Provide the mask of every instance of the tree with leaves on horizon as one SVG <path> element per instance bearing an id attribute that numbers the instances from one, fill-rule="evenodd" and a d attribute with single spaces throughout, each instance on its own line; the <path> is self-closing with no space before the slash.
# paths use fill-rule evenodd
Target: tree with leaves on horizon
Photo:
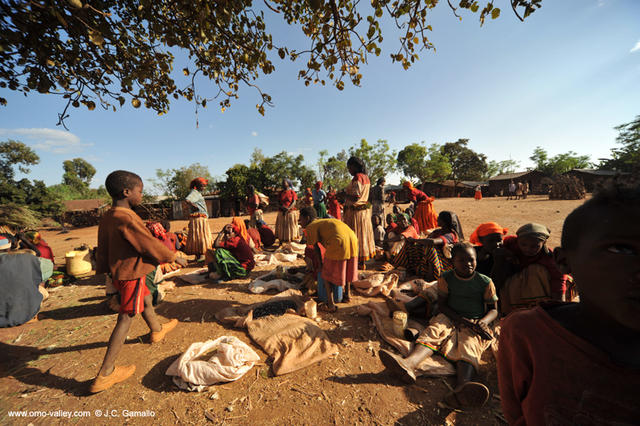
<path id="1" fill-rule="evenodd" d="M 451 172 L 449 176 L 454 182 L 455 186 L 459 181 L 481 181 L 486 174 L 488 168 L 485 155 L 477 153 L 468 147 L 469 139 L 459 139 L 455 142 L 447 142 L 440 149 L 442 154 L 448 158 L 451 166 Z"/>
<path id="2" fill-rule="evenodd" d="M 215 100 L 222 110 L 229 107 L 243 85 L 255 88 L 258 96 L 257 109 L 262 115 L 273 100 L 254 83 L 259 77 L 275 72 L 275 58 L 301 62 L 298 78 L 305 84 L 332 84 L 339 90 L 343 90 L 346 80 L 359 87 L 363 78 L 363 67 L 371 55 L 381 56 L 384 38 L 393 39 L 392 31 L 399 31 L 399 41 L 391 47 L 390 60 L 407 69 L 419 59 L 419 51 L 436 49 L 429 38 L 431 13 L 440 0 L 410 0 L 404 1 L 374 0 L 370 2 L 322 0 L 245 0 L 205 2 L 157 0 L 107 0 L 100 2 L 81 0 L 54 1 L 46 0 L 31 1 L 7 0 L 0 4 L 0 87 L 26 94 L 33 92 L 63 96 L 65 106 L 57 120 L 62 126 L 72 107 L 115 109 L 129 102 L 135 109 L 142 105 L 160 114 L 168 113 L 171 99 L 183 98 L 196 103 L 196 110 Z M 454 15 L 461 19 L 460 10 L 479 12 L 480 24 L 500 16 L 501 10 L 491 1 L 456 0 L 447 2 Z M 275 18 L 301 30 L 308 42 L 302 50 L 274 39 L 269 28 Z M 542 0 L 507 0 L 514 14 L 522 21 L 541 6 Z M 185 68 L 175 70 L 175 56 L 188 58 Z M 6 105 L 7 99 L 0 97 L 0 104 Z"/>
<path id="3" fill-rule="evenodd" d="M 566 153 L 559 154 L 553 157 L 549 157 L 547 151 L 539 146 L 534 149 L 533 155 L 529 158 L 536 164 L 536 170 L 552 176 L 557 176 L 574 169 L 583 169 L 591 167 L 592 165 L 589 155 L 579 155 L 573 151 L 569 151 Z"/>
<path id="4" fill-rule="evenodd" d="M 165 195 L 178 200 L 184 199 L 189 194 L 190 190 L 189 186 L 191 181 L 198 177 L 204 177 L 210 181 L 205 191 L 210 191 L 216 185 L 209 171 L 208 167 L 199 163 L 195 163 L 188 166 L 178 168 L 162 170 L 163 169 L 156 169 L 156 178 L 150 180 L 156 193 L 160 195 Z"/>
<path id="5" fill-rule="evenodd" d="M 618 133 L 616 139 L 616 143 L 622 147 L 611 149 L 612 158 L 601 161 L 599 168 L 604 169 L 614 170 L 622 172 L 640 172 L 640 115 L 637 115 L 633 121 L 619 125 L 614 128 Z"/>
<path id="6" fill-rule="evenodd" d="M 390 149 L 388 141 L 383 139 L 379 139 L 373 144 L 368 143 L 366 139 L 361 139 L 359 144 L 350 147 L 348 151 L 350 156 L 354 156 L 360 158 L 365 164 L 368 176 L 372 182 L 374 182 L 390 173 L 394 172 L 397 169 L 396 152 Z"/>
<path id="7" fill-rule="evenodd" d="M 427 182 L 441 182 L 447 178 L 451 173 L 452 169 L 448 159 L 441 151 L 440 145 L 436 144 L 432 144 L 428 147 L 421 143 L 414 143 L 404 147 L 397 155 L 397 160 L 398 166 L 403 172 L 405 176 L 411 179 L 416 179 L 422 183 Z"/>

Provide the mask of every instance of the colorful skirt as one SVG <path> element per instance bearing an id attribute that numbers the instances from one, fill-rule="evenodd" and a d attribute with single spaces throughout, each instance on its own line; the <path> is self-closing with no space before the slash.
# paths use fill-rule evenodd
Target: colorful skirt
<path id="1" fill-rule="evenodd" d="M 408 271 L 413 273 L 428 280 L 434 280 L 439 278 L 443 272 L 453 269 L 452 261 L 444 255 L 442 248 L 430 246 L 425 246 L 407 241 L 400 250 L 391 263 L 396 267 L 404 267 Z"/>
<path id="2" fill-rule="evenodd" d="M 314 208 L 315 208 L 317 214 L 317 218 L 321 219 L 326 218 L 328 218 L 327 208 L 325 203 L 321 201 L 321 203 L 314 204 Z"/>
<path id="3" fill-rule="evenodd" d="M 345 260 L 334 260 L 325 258 L 323 261 L 321 273 L 322 278 L 332 284 L 343 287 L 348 283 L 358 280 L 358 271 L 357 258 L 355 257 Z"/>
<path id="4" fill-rule="evenodd" d="M 204 217 L 191 217 L 188 226 L 188 235 L 185 249 L 185 253 L 191 255 L 203 255 L 213 244 L 213 238 L 208 223 L 208 219 Z"/>
<path id="5" fill-rule="evenodd" d="M 437 216 L 433 209 L 433 205 L 431 201 L 422 201 L 417 204 L 415 214 L 414 212 L 414 217 L 418 223 L 419 228 L 420 232 L 424 234 L 428 234 L 428 230 L 433 229 L 437 227 Z"/>
<path id="6" fill-rule="evenodd" d="M 229 250 L 222 248 L 215 249 L 215 265 L 217 273 L 220 275 L 222 280 L 229 280 L 246 277 L 249 273 L 231 253 Z"/>
<path id="7" fill-rule="evenodd" d="M 296 240 L 299 238 L 299 226 L 298 222 L 299 216 L 299 211 L 296 209 L 292 209 L 285 214 L 281 211 L 278 212 L 275 229 L 276 236 L 281 243 Z"/>
<path id="8" fill-rule="evenodd" d="M 375 254 L 375 242 L 372 223 L 371 219 L 372 211 L 370 208 L 364 209 L 354 209 L 350 207 L 345 207 L 344 217 L 344 221 L 354 232 L 358 240 L 359 260 L 364 261 L 371 259 Z"/>
<path id="9" fill-rule="evenodd" d="M 477 200 L 481 200 L 482 198 L 482 192 L 480 191 L 475 191 L 474 198 Z"/>

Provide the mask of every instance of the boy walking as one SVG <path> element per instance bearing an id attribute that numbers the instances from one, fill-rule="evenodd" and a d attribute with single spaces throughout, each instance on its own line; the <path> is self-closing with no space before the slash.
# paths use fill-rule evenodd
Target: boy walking
<path id="1" fill-rule="evenodd" d="M 160 263 L 176 262 L 185 267 L 186 261 L 167 248 L 164 244 L 153 236 L 142 220 L 132 209 L 141 203 L 143 183 L 139 176 L 130 172 L 119 170 L 111 173 L 106 179 L 105 186 L 113 201 L 111 209 L 102 216 L 98 230 L 98 246 L 96 256 L 96 274 L 111 273 L 113 285 L 120 293 L 120 309 L 116 325 L 111 335 L 103 363 L 98 375 L 90 387 L 90 393 L 97 393 L 125 380 L 135 372 L 135 365 L 115 366 L 115 360 L 123 345 L 130 327 L 132 319 L 139 312 L 151 330 L 151 342 L 156 343 L 161 341 L 167 333 L 178 324 L 176 319 L 161 325 L 152 305 L 152 297 L 145 283 L 147 274 L 153 272 Z"/>

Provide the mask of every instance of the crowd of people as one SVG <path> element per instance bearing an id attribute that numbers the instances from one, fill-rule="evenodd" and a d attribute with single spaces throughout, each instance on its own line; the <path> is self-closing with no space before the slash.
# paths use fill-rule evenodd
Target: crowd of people
<path id="1" fill-rule="evenodd" d="M 160 342 L 177 324 L 177 319 L 162 323 L 155 313 L 152 291 L 158 264 L 188 264 L 181 251 L 206 264 L 213 280 L 229 280 L 248 277 L 255 266 L 254 254 L 278 243 L 304 242 L 308 277 L 316 283 L 320 310 L 335 313 L 338 304 L 352 301 L 351 284 L 358 280 L 358 272 L 370 267 L 436 283 L 437 297 L 427 290 L 412 298 L 397 290 L 384 297 L 392 314 L 399 311 L 426 324 L 422 333 L 405 333 L 413 348 L 407 357 L 382 349 L 378 355 L 384 366 L 407 383 L 415 382 L 422 362 L 437 353 L 456 365 L 456 386 L 443 402 L 454 408 L 481 407 L 491 395 L 487 386 L 477 379 L 483 352 L 499 338 L 498 371 L 500 394 L 505 417 L 510 424 L 634 424 L 640 419 L 640 352 L 640 226 L 640 185 L 613 182 L 571 213 L 564 222 L 561 247 L 547 247 L 550 230 L 541 223 L 523 223 L 514 234 L 494 221 L 479 224 L 466 240 L 460 220 L 454 211 L 435 212 L 435 199 L 406 181 L 402 186 L 411 205 L 403 211 L 394 198 L 385 197 L 383 177 L 372 187 L 364 162 L 353 156 L 346 164 L 352 179 L 346 189 L 325 191 L 320 181 L 299 200 L 292 181 L 283 178 L 274 231 L 263 220 L 264 201 L 252 186 L 248 187 L 246 205 L 250 219 L 235 218 L 214 237 L 209 228 L 202 190 L 208 184 L 204 178 L 194 179 L 186 200 L 191 209 L 186 242 L 170 233 L 168 224 L 144 223 L 132 209 L 142 201 L 142 178 L 128 171 L 115 171 L 108 176 L 105 185 L 114 205 L 100 220 L 95 272 L 109 274 L 113 291 L 119 299 L 119 315 L 101 367 L 89 391 L 100 392 L 132 375 L 136 366 L 115 366 L 134 315 L 141 314 L 150 329 L 152 342 Z M 19 316 L 5 317 L 1 326 L 18 325 L 34 317 L 40 304 L 38 288 L 52 266 L 51 260 L 29 254 L 6 255 L 14 242 L 0 236 L 0 268 L 30 270 L 29 278 L 15 283 L 32 303 Z M 526 196 L 525 188 L 514 189 L 515 196 Z"/>

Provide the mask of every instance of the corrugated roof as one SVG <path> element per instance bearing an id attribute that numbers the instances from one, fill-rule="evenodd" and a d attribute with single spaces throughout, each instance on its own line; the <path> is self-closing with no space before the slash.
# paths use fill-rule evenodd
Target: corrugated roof
<path id="1" fill-rule="evenodd" d="M 106 204 L 103 199 L 87 199 L 83 200 L 68 200 L 63 202 L 64 206 L 67 211 L 86 211 L 100 208 L 101 207 Z"/>
<path id="2" fill-rule="evenodd" d="M 519 172 L 508 174 L 504 174 L 498 175 L 489 179 L 489 181 L 502 180 L 508 180 L 513 179 L 535 172 L 542 173 L 535 170 L 528 170 L 530 171 Z"/>
<path id="3" fill-rule="evenodd" d="M 620 174 L 628 174 L 628 173 L 610 170 L 606 170 L 586 169 L 573 169 L 570 171 L 566 173 L 575 172 L 576 172 L 595 175 L 600 176 L 614 176 Z"/>

